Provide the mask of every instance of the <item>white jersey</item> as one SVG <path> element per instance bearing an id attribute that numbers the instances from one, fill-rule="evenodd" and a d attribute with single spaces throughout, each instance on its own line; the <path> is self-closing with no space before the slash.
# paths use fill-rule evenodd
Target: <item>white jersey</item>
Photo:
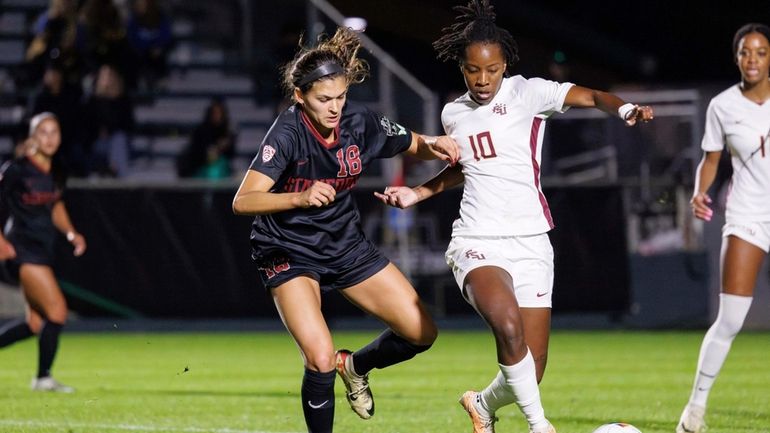
<path id="1" fill-rule="evenodd" d="M 559 83 L 538 78 L 526 79 L 519 75 L 503 79 L 500 90 L 487 105 L 479 105 L 467 93 L 444 107 L 442 114 L 442 122 L 446 133 L 460 144 L 462 170 L 465 181 L 459 217 L 453 224 L 453 236 L 518 236 L 545 233 L 554 227 L 549 207 L 540 185 L 540 165 L 545 119 L 555 112 L 564 112 L 564 99 L 573 83 Z"/>
<path id="2" fill-rule="evenodd" d="M 770 221 L 770 101 L 760 105 L 743 96 L 738 85 L 734 85 L 712 99 L 707 109 L 705 131 L 701 146 L 704 151 L 721 151 L 726 144 L 731 154 L 733 173 L 727 200 L 726 217 L 728 222 Z"/>

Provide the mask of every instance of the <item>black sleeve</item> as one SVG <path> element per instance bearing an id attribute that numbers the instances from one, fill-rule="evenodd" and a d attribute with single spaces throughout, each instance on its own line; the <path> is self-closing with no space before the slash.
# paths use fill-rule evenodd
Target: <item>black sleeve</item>
<path id="1" fill-rule="evenodd" d="M 266 175 L 276 182 L 289 165 L 293 158 L 294 142 L 290 137 L 284 134 L 272 134 L 268 133 L 261 145 L 257 154 L 251 162 L 250 169 L 254 170 Z"/>
<path id="2" fill-rule="evenodd" d="M 411 143 L 412 137 L 411 131 L 382 115 L 367 110 L 366 116 L 367 146 L 372 153 L 378 158 L 389 158 L 408 149 Z"/>

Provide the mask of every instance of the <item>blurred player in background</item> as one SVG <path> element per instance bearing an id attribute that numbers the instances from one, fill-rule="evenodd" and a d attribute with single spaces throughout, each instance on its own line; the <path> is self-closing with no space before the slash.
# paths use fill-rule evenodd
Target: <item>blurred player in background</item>
<path id="1" fill-rule="evenodd" d="M 723 149 L 727 147 L 730 151 L 733 171 L 726 207 L 726 222 L 722 230 L 721 275 L 721 293 L 717 318 L 705 335 L 700 351 L 693 389 L 676 429 L 677 433 L 703 432 L 706 428 L 704 417 L 709 393 L 729 352 L 733 340 L 740 330 L 751 305 L 757 276 L 770 247 L 770 102 L 770 83 L 769 79 L 770 57 L 770 29 L 767 25 L 753 23 L 742 26 L 736 33 L 733 40 L 733 57 L 741 74 L 741 82 L 732 86 L 712 99 L 707 110 L 705 131 L 701 146 L 704 154 L 696 172 L 694 193 L 691 203 L 694 216 L 707 222 L 712 218 L 711 199 L 707 193 L 715 179 Z"/>
<path id="2" fill-rule="evenodd" d="M 31 386 L 35 391 L 74 392 L 73 388 L 60 383 L 51 376 L 51 370 L 58 347 L 59 337 L 67 318 L 67 303 L 52 270 L 55 238 L 57 230 L 63 234 L 72 245 L 76 256 L 80 256 L 85 252 L 86 244 L 84 237 L 77 232 L 71 222 L 62 197 L 64 178 L 53 158 L 60 145 L 60 129 L 58 120 L 52 113 L 44 112 L 33 117 L 30 122 L 30 136 L 21 150 L 23 155 L 4 164 L 0 172 L 0 200 L 3 212 L 8 218 L 4 235 L 0 235 L 0 260 L 4 261 L 6 274 L 20 282 L 26 302 L 26 318 L 8 323 L 0 331 L 0 348 L 37 334 L 39 343 L 38 373 Z"/>
<path id="3" fill-rule="evenodd" d="M 448 137 L 430 137 L 414 133 L 361 105 L 346 101 L 349 84 L 363 82 L 368 72 L 365 62 L 357 58 L 360 41 L 354 31 L 340 27 L 330 39 L 321 39 L 316 47 L 300 50 L 285 69 L 284 86 L 296 102 L 280 114 L 265 138 L 234 198 L 233 209 L 236 214 L 256 215 L 251 236 L 254 259 L 257 263 L 263 283 L 269 289 L 283 322 L 299 347 L 305 367 L 301 391 L 302 405 L 308 430 L 314 433 L 329 433 L 333 429 L 335 368 L 345 383 L 349 404 L 361 418 L 368 419 L 374 414 L 374 403 L 368 383 L 368 373 L 375 368 L 383 368 L 409 359 L 429 348 L 437 337 L 437 329 L 408 280 L 362 233 L 360 216 L 350 191 L 363 171 L 375 158 L 388 158 L 402 152 L 423 159 L 441 159 L 453 165 L 458 157 L 458 144 Z M 321 311 L 321 293 L 336 289 L 355 305 L 384 322 L 389 328 L 371 343 L 355 352 L 342 350 L 335 352 L 330 332 Z"/>
<path id="4" fill-rule="evenodd" d="M 377 197 L 389 205 L 405 208 L 440 192 L 465 182 L 459 217 L 455 222 L 446 257 L 464 297 L 489 325 L 495 337 L 499 371 L 489 386 L 480 392 L 468 391 L 459 400 L 472 419 L 474 433 L 494 433 L 495 413 L 499 408 L 515 402 L 526 417 L 531 432 L 543 433 L 556 431 L 545 416 L 537 385 L 545 370 L 549 340 L 553 273 L 553 251 L 547 234 L 554 226 L 547 202 L 540 187 L 540 160 L 545 118 L 571 107 L 594 107 L 625 120 L 628 125 L 652 119 L 652 109 L 625 103 L 615 95 L 574 85 L 513 75 L 513 66 L 518 59 L 516 43 L 509 32 L 495 25 L 495 14 L 488 0 L 473 0 L 465 7 L 455 7 L 460 15 L 434 44 L 440 59 L 458 61 L 468 92 L 443 108 L 442 121 L 446 133 L 458 141 L 461 149 L 460 164 L 445 169 L 435 177 L 419 187 L 389 187 Z"/>

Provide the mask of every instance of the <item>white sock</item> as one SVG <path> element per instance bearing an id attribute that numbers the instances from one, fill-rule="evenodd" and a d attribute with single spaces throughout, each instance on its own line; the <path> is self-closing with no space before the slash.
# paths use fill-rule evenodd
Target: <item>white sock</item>
<path id="1" fill-rule="evenodd" d="M 689 403 L 700 406 L 705 408 L 711 387 L 716 379 L 729 352 L 732 342 L 742 327 L 752 302 L 753 297 L 740 296 L 722 293 L 720 297 L 720 302 L 718 316 L 704 337 L 700 351 L 695 380 L 690 398 Z"/>
<path id="2" fill-rule="evenodd" d="M 539 389 L 537 383 L 534 359 L 528 349 L 527 355 L 518 363 L 512 366 L 499 365 L 500 371 L 490 385 L 481 392 L 480 401 L 482 407 L 492 416 L 501 407 L 515 402 L 527 419 L 531 429 L 543 428 L 548 425 L 540 399 Z"/>

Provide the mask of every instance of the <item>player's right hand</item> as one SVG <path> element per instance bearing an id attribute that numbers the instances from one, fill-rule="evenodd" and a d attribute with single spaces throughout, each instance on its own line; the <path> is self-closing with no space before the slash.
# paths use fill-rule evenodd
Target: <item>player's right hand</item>
<path id="1" fill-rule="evenodd" d="M 712 199 L 705 193 L 700 192 L 694 195 L 690 201 L 694 216 L 699 219 L 706 221 L 710 221 L 713 215 L 713 210 L 708 206 L 712 203 Z"/>
<path id="2" fill-rule="evenodd" d="M 335 200 L 336 190 L 329 184 L 319 181 L 315 181 L 311 187 L 301 193 L 298 200 L 299 208 L 320 207 L 327 206 Z"/>
<path id="3" fill-rule="evenodd" d="M 390 206 L 404 209 L 416 204 L 419 200 L 417 193 L 411 188 L 403 186 L 389 186 L 385 188 L 384 193 L 374 192 L 374 195 L 384 203 Z"/>
<path id="4" fill-rule="evenodd" d="M 16 253 L 15 249 L 11 243 L 6 240 L 0 240 L 0 260 L 6 260 L 15 258 L 17 254 Z"/>

